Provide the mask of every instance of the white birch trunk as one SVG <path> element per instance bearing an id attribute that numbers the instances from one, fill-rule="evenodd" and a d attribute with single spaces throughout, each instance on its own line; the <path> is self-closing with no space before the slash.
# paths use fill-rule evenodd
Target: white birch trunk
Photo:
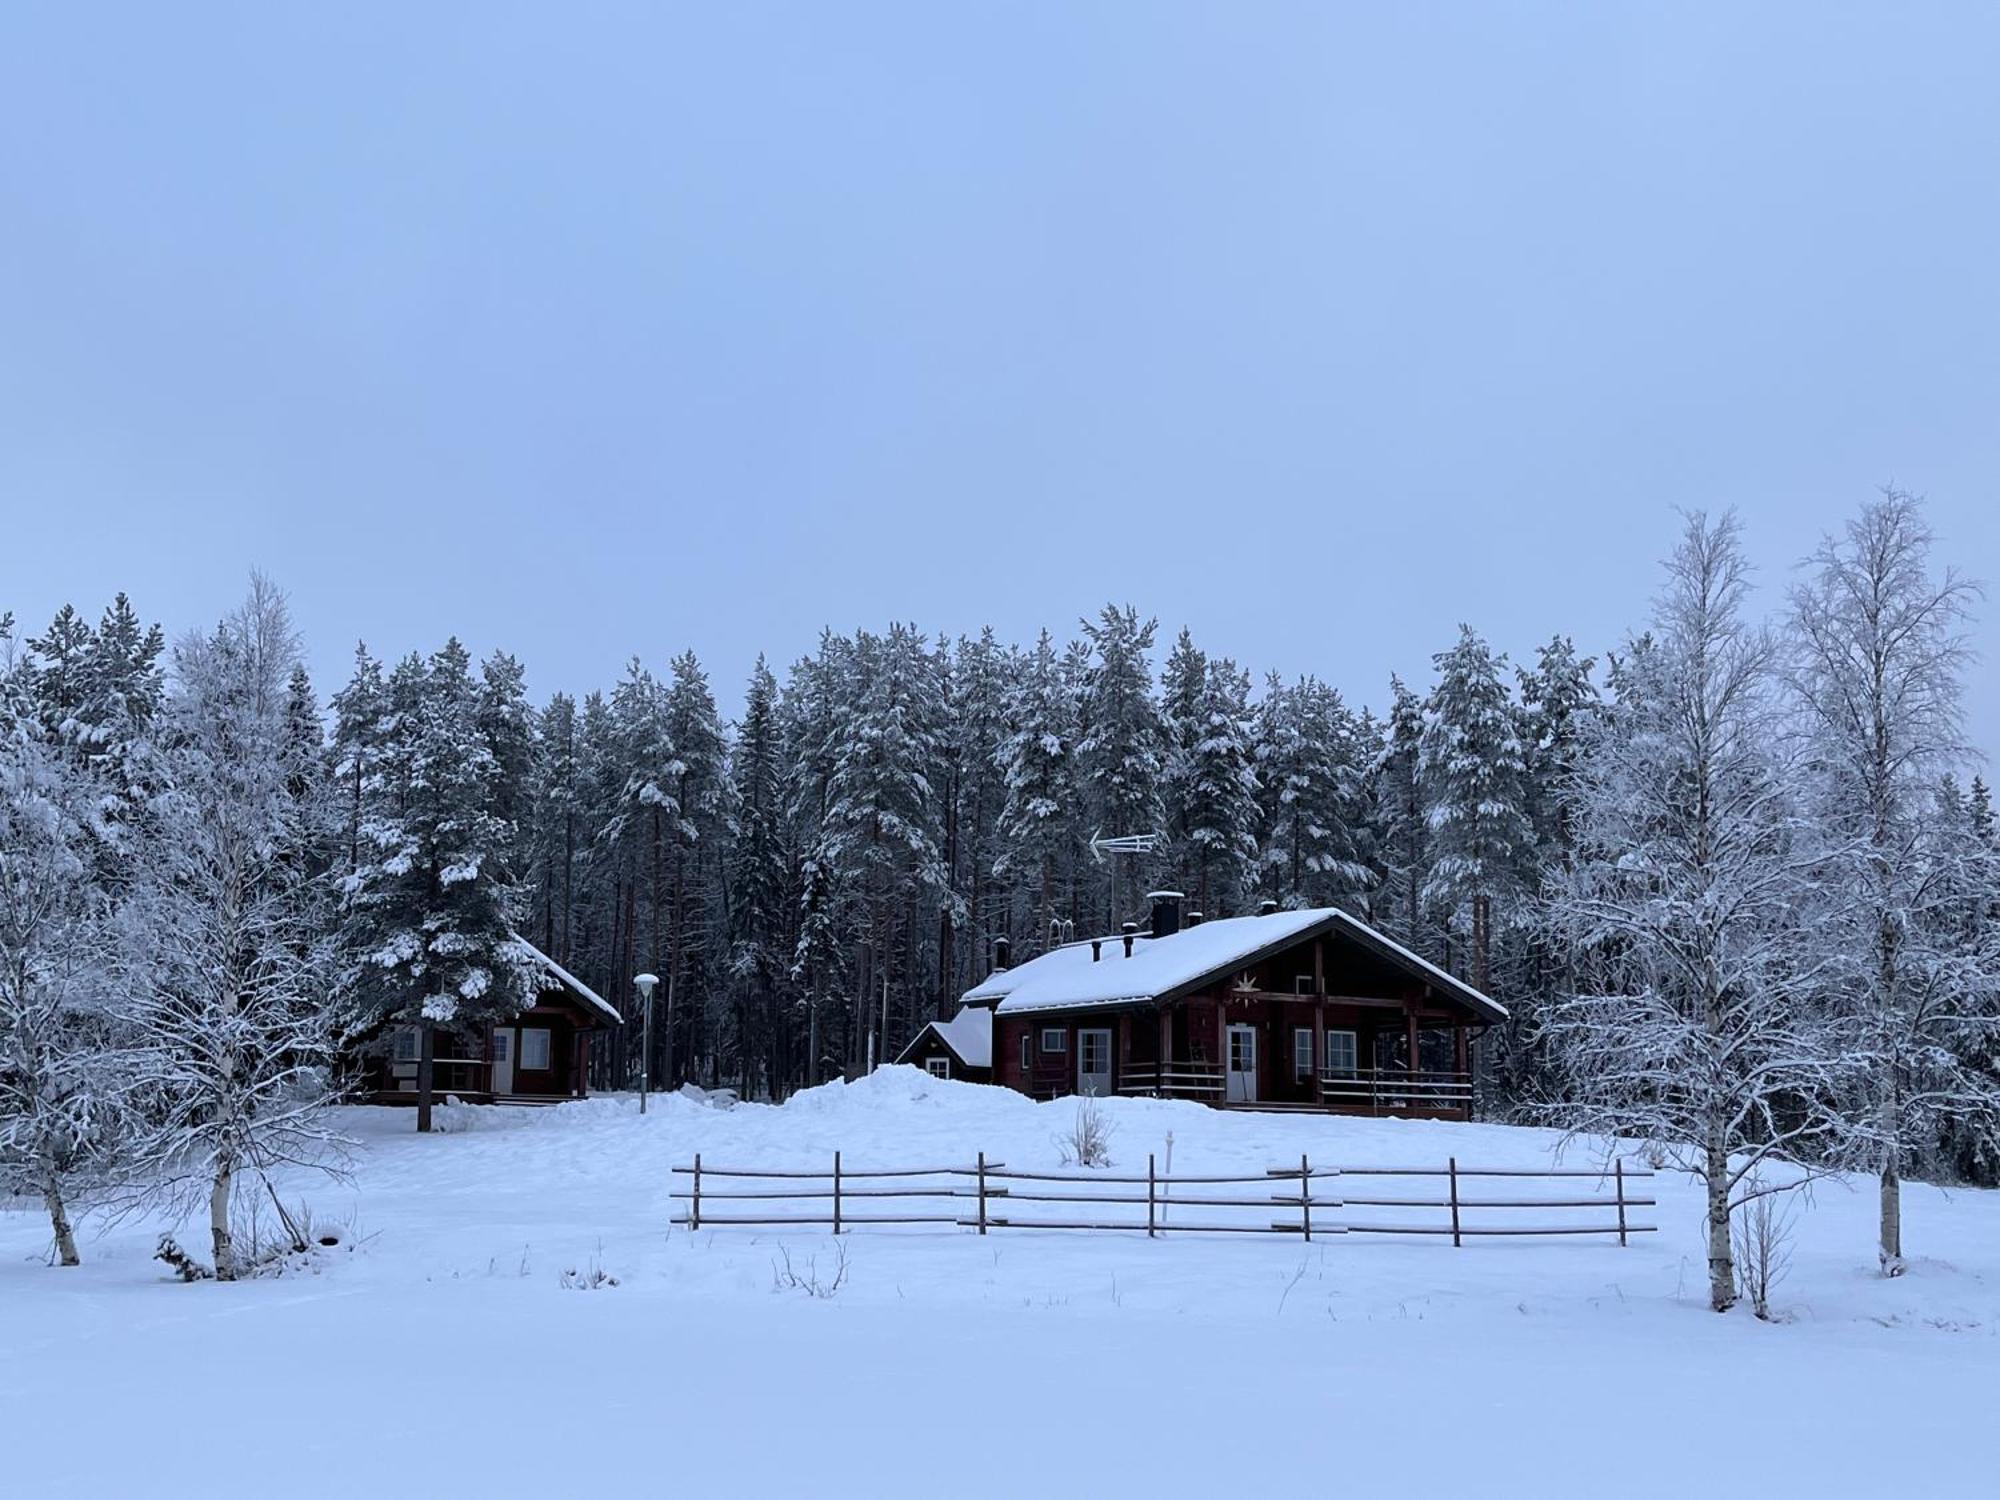
<path id="1" fill-rule="evenodd" d="M 73 1267 L 81 1263 L 66 1206 L 55 1178 L 52 1174 L 44 1183 L 43 1197 L 50 1219 L 60 1262 L 62 1266 Z"/>
<path id="2" fill-rule="evenodd" d="M 1900 1188 L 1900 1142 L 1898 1134 L 1901 1113 L 1900 1101 L 1891 1095 L 1884 1103 L 1882 1125 L 1887 1135 L 1880 1181 L 1878 1262 L 1882 1276 L 1893 1278 L 1902 1275 L 1906 1268 L 1901 1247 Z"/>
<path id="3" fill-rule="evenodd" d="M 1729 1161 L 1727 1148 L 1711 1139 L 1706 1155 L 1708 1259 L 1711 1306 L 1716 1312 L 1726 1312 L 1735 1304 L 1737 1295 L 1731 1238 L 1729 1199 Z"/>
<path id="4" fill-rule="evenodd" d="M 215 1273 L 217 1281 L 231 1281 L 236 1279 L 236 1267 L 229 1218 L 232 1193 L 233 1171 L 227 1164 L 218 1166 L 209 1197 L 210 1222 Z"/>

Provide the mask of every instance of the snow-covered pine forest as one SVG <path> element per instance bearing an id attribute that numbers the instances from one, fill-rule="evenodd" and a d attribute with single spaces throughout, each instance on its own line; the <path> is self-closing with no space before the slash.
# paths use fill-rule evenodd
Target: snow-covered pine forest
<path id="1" fill-rule="evenodd" d="M 333 1147 L 317 1106 L 338 1090 L 337 1053 L 390 1018 L 442 1024 L 521 1009 L 533 983 L 517 932 L 629 1009 L 635 972 L 654 972 L 672 998 L 654 1032 L 651 1075 L 772 1099 L 879 1062 L 985 973 L 999 936 L 1021 957 L 1065 936 L 1114 931 L 1163 886 L 1212 917 L 1279 905 L 1343 905 L 1502 1000 L 1512 1017 L 1481 1044 L 1483 1115 L 1644 1139 L 1707 1188 L 1712 1300 L 1734 1299 L 1729 1227 L 1775 1169 L 1862 1169 L 1880 1182 L 1879 1264 L 1901 1270 L 1900 1180 L 1994 1182 L 2000 1174 L 2000 858 L 1990 794 L 1959 714 L 1974 588 L 1936 550 L 1916 500 L 1885 492 L 1803 548 L 1796 574 L 1758 589 L 1731 518 L 1690 517 L 1671 544 L 1653 609 L 1620 641 L 1551 640 L 1517 663 L 1464 623 L 1428 663 L 1384 663 L 1384 698 L 1354 703 L 1320 679 L 1264 676 L 1129 606 L 1106 605 L 1066 637 L 940 639 L 905 624 L 825 636 L 780 674 L 760 658 L 729 711 L 691 653 L 581 696 L 530 697 L 525 664 L 503 651 L 476 664 L 455 638 L 385 663 L 366 646 L 322 699 L 279 591 L 263 580 L 217 624 L 172 643 L 129 599 L 0 634 L 0 1156 L 5 1188 L 45 1204 L 58 1260 L 74 1262 L 80 1206 L 201 1205 L 213 1270 L 233 1274 L 232 1200 Z M 641 1028 L 630 1025 L 594 1058 L 599 1089 L 633 1083 Z M 1163 834 L 1154 856 L 1097 860 L 1094 835 Z"/>

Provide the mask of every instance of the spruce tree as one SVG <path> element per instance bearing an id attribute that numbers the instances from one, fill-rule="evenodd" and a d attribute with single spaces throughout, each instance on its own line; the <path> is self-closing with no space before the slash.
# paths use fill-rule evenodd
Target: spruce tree
<path id="1" fill-rule="evenodd" d="M 1081 622 L 1091 656 L 1083 683 L 1082 734 L 1077 746 L 1077 762 L 1094 823 L 1108 836 L 1119 837 L 1162 832 L 1163 811 L 1161 797 L 1164 739 L 1159 707 L 1154 697 L 1149 655 L 1157 632 L 1157 620 L 1141 621 L 1133 608 L 1106 605 L 1096 619 Z M 1151 870 L 1151 863 L 1123 857 L 1112 862 L 1102 887 L 1104 921 L 1112 927 L 1136 910 L 1140 878 Z"/>
<path id="2" fill-rule="evenodd" d="M 511 1017 L 533 1003 L 540 981 L 539 964 L 513 931 L 518 894 L 506 865 L 514 830 L 499 811 L 498 766 L 479 724 L 480 697 L 467 653 L 454 637 L 424 667 L 414 704 L 400 705 L 388 758 L 407 777 L 398 808 L 385 807 L 364 826 L 364 862 L 348 881 L 349 911 L 344 937 L 351 960 L 347 983 L 358 1029 L 368 1031 L 389 1020 L 419 1028 L 418 1130 L 430 1129 L 436 1028 L 476 1029 L 484 1022 Z M 406 686 L 415 686 L 408 671 L 398 668 Z"/>
<path id="3" fill-rule="evenodd" d="M 1496 909 L 1502 914 L 1525 893 L 1525 873 L 1533 854 L 1533 832 L 1525 807 L 1525 762 L 1514 711 L 1500 674 L 1504 663 L 1469 626 L 1462 626 L 1458 644 L 1434 658 L 1440 676 L 1427 705 L 1418 766 L 1430 860 L 1421 895 L 1426 908 L 1468 928 L 1472 984 L 1483 991 L 1491 986 Z"/>
<path id="4" fill-rule="evenodd" d="M 1038 939 L 1058 917 L 1062 895 L 1061 875 L 1074 835 L 1073 815 L 1079 799 L 1074 706 L 1049 634 L 1045 629 L 1024 663 L 1009 714 L 1014 728 L 998 753 L 1006 794 L 1000 817 L 1001 853 L 995 867 L 999 875 L 1027 882 L 1029 933 Z"/>

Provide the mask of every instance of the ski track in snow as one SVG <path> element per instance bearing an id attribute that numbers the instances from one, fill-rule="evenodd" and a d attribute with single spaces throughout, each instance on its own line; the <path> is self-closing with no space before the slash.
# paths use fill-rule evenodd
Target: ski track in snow
<path id="1" fill-rule="evenodd" d="M 224 1286 L 173 1283 L 149 1256 L 163 1226 L 200 1248 L 199 1225 L 88 1225 L 80 1272 L 45 1267 L 46 1224 L 25 1204 L 0 1213 L 0 1414 L 9 1493 L 345 1495 L 381 1485 L 483 1495 L 650 1493 L 692 1485 L 753 1495 L 1188 1494 L 1276 1489 L 1371 1492 L 1470 1487 L 1498 1495 L 1993 1493 L 1992 1471 L 1974 1443 L 2000 1380 L 2000 1194 L 1907 1186 L 1905 1238 L 1917 1258 L 1899 1281 L 1872 1274 L 1873 1184 L 1822 1183 L 1804 1209 L 1778 1326 L 1706 1311 L 1697 1189 L 1662 1174 L 1633 1218 L 1661 1226 L 1622 1251 L 1612 1239 L 1485 1240 L 1167 1236 L 865 1227 L 845 1237 L 849 1282 L 829 1301 L 772 1286 L 779 1250 L 830 1275 L 835 1243 L 825 1229 L 668 1228 L 673 1164 L 810 1167 L 969 1164 L 979 1149 L 1015 1168 L 1052 1169 L 1073 1109 L 893 1068 L 772 1106 L 720 1110 L 683 1098 L 602 1098 L 536 1112 L 448 1107 L 449 1132 L 417 1138 L 409 1111 L 343 1110 L 356 1146 L 352 1181 L 295 1180 L 285 1195 L 359 1232 L 314 1273 Z M 1111 1099 L 1115 1170 L 1142 1169 L 1172 1130 L 1176 1173 L 1224 1172 L 1290 1164 L 1548 1166 L 1554 1134 L 1500 1126 L 1220 1113 L 1191 1104 Z M 621 1284 L 586 1294 L 560 1288 L 559 1273 L 598 1264 Z"/>

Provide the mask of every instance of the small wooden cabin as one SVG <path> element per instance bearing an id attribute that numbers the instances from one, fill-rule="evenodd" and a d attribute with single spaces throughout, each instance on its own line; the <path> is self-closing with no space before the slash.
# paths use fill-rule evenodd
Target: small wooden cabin
<path id="1" fill-rule="evenodd" d="M 963 1006 L 950 1021 L 934 1021 L 926 1024 L 896 1058 L 895 1062 L 920 1066 L 935 1077 L 978 1083 L 992 1082 L 992 1039 L 993 1013 L 990 1007 Z"/>
<path id="2" fill-rule="evenodd" d="M 1472 1050 L 1478 1033 L 1507 1014 L 1497 1003 L 1342 909 L 1278 910 L 1182 927 L 1177 893 L 1154 893 L 1151 929 L 1067 944 L 995 973 L 963 996 L 964 1007 L 991 1011 L 992 1080 L 1040 1099 L 1080 1093 L 1181 1097 L 1221 1106 L 1309 1108 L 1349 1114 L 1469 1118 L 1472 1104 Z"/>
<path id="3" fill-rule="evenodd" d="M 467 1102 L 550 1103 L 586 1097 L 592 1032 L 623 1024 L 617 1009 L 536 947 L 546 982 L 532 1006 L 513 1018 L 472 1028 L 439 1029 L 435 1038 L 433 1095 L 440 1100 L 450 1096 Z M 355 1057 L 363 1094 L 370 1102 L 395 1105 L 417 1103 L 419 1031 L 414 1025 L 399 1025 L 382 1032 Z"/>

